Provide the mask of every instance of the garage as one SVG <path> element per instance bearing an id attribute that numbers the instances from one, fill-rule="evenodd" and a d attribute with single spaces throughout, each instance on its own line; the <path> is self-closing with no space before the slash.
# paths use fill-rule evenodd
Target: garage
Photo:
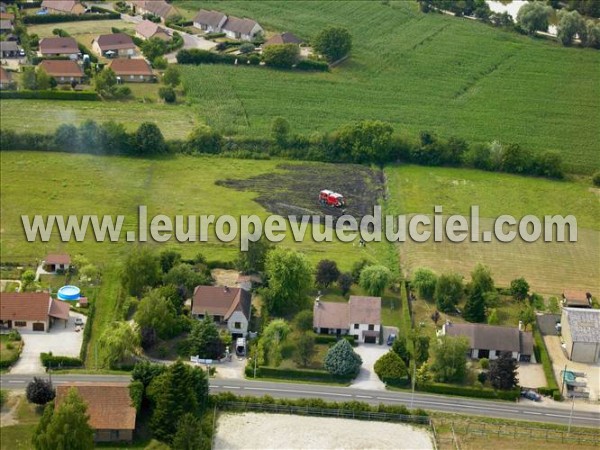
<path id="1" fill-rule="evenodd" d="M 379 331 L 371 330 L 366 330 L 362 332 L 363 338 L 363 342 L 367 344 L 377 344 L 380 333 Z"/>
<path id="2" fill-rule="evenodd" d="M 38 322 L 40 323 L 33 323 L 33 328 L 32 326 L 33 331 L 45 331 L 45 324 L 42 322 Z"/>

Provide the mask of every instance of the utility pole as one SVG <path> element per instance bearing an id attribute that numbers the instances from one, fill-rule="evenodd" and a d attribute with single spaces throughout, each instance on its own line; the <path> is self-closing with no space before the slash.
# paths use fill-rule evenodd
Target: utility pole
<path id="1" fill-rule="evenodd" d="M 572 404 L 569 419 L 567 435 L 569 436 L 572 423 L 572 420 L 574 408 L 574 402 L 575 396 L 572 392 Z"/>
<path id="2" fill-rule="evenodd" d="M 410 407 L 412 410 L 413 406 L 414 398 L 416 379 L 416 362 L 417 361 L 413 362 L 413 367 L 412 386 L 412 390 Z"/>
<path id="3" fill-rule="evenodd" d="M 566 382 L 567 364 L 565 364 L 565 367 L 563 373 L 561 387 L 561 396 L 563 395 L 564 391 L 564 387 Z"/>

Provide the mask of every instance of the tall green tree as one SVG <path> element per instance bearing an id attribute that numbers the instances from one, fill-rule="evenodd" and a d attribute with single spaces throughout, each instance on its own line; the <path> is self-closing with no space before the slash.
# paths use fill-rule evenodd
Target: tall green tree
<path id="1" fill-rule="evenodd" d="M 183 415 L 177 426 L 177 430 L 174 436 L 171 446 L 171 450 L 199 450 L 211 447 L 211 441 L 202 432 L 202 425 L 200 420 L 192 414 L 187 414 Z"/>
<path id="2" fill-rule="evenodd" d="M 134 136 L 134 144 L 133 149 L 136 155 L 141 156 L 165 154 L 168 152 L 168 148 L 162 133 L 157 125 L 151 122 L 143 122 L 138 128 Z"/>
<path id="3" fill-rule="evenodd" d="M 469 343 L 466 337 L 458 337 L 442 336 L 433 347 L 433 352 L 434 360 L 431 369 L 434 374 L 435 381 L 448 382 L 462 382 L 465 378 L 467 373 L 466 356 L 469 349 Z"/>
<path id="4" fill-rule="evenodd" d="M 174 88 L 181 83 L 181 77 L 179 69 L 174 65 L 169 65 L 165 71 L 162 78 L 162 82 L 166 85 L 170 86 Z"/>
<path id="5" fill-rule="evenodd" d="M 269 252 L 266 259 L 265 268 L 269 287 L 262 292 L 269 314 L 276 316 L 282 316 L 294 313 L 305 306 L 308 293 L 312 284 L 312 269 L 307 259 L 304 255 L 293 250 L 282 247 L 277 247 Z"/>
<path id="6" fill-rule="evenodd" d="M 98 339 L 97 344 L 97 350 L 99 354 L 99 361 L 100 367 L 107 368 L 116 368 L 121 363 L 133 357 L 138 351 L 140 344 L 140 335 L 132 327 L 129 323 L 122 321 L 118 321 L 105 328 L 103 332 Z"/>
<path id="7" fill-rule="evenodd" d="M 34 67 L 24 67 L 23 72 L 21 78 L 21 84 L 24 89 L 29 90 L 37 90 L 37 79 L 35 69 Z"/>
<path id="8" fill-rule="evenodd" d="M 208 382 L 206 374 L 202 369 L 186 365 L 179 359 L 177 362 L 168 367 L 166 371 L 153 380 L 148 388 L 148 394 L 154 403 L 154 409 L 150 421 L 150 427 L 155 438 L 170 444 L 177 433 L 179 423 L 187 413 L 200 417 L 208 396 Z"/>
<path id="9" fill-rule="evenodd" d="M 296 339 L 295 344 L 296 349 L 295 356 L 296 361 L 299 365 L 303 367 L 307 367 L 310 363 L 315 353 L 315 335 L 311 332 L 305 332 L 299 334 Z"/>
<path id="10" fill-rule="evenodd" d="M 313 41 L 313 47 L 315 51 L 321 54 L 330 62 L 336 61 L 344 57 L 350 53 L 352 46 L 352 37 L 350 33 L 346 28 L 338 27 L 328 27 L 317 34 Z"/>
<path id="11" fill-rule="evenodd" d="M 162 293 L 160 290 L 154 289 L 146 294 L 140 302 L 135 313 L 134 318 L 135 322 L 142 328 L 149 328 L 155 331 L 157 336 L 164 340 L 175 336 L 181 332 L 181 322 L 174 306 Z"/>
<path id="12" fill-rule="evenodd" d="M 464 289 L 462 277 L 457 274 L 443 274 L 438 277 L 434 294 L 434 299 L 439 310 L 445 312 L 453 312 L 457 304 L 462 298 L 464 293 Z"/>
<path id="13" fill-rule="evenodd" d="M 52 78 L 45 70 L 40 68 L 37 72 L 36 78 L 37 82 L 37 89 L 42 90 L 48 90 L 52 87 L 53 81 L 52 83 Z M 56 83 L 55 79 L 54 81 L 54 85 Z"/>
<path id="14" fill-rule="evenodd" d="M 329 159 L 333 160 L 360 163 L 373 163 L 382 164 L 389 161 L 392 148 L 392 140 L 393 128 L 389 123 L 380 121 L 365 120 L 355 123 L 347 124 L 340 127 L 333 135 L 334 142 L 335 154 L 329 155 Z"/>
<path id="15" fill-rule="evenodd" d="M 168 45 L 166 41 L 157 37 L 154 37 L 147 40 L 142 44 L 141 49 L 145 57 L 150 61 L 154 61 L 154 59 L 165 54 L 168 49 Z"/>
<path id="16" fill-rule="evenodd" d="M 471 274 L 471 282 L 469 286 L 469 295 L 464 309 L 463 316 L 467 321 L 479 323 L 485 322 L 486 318 L 486 293 L 495 292 L 494 283 L 490 269 L 480 264 L 479 263 Z"/>
<path id="17" fill-rule="evenodd" d="M 167 274 L 170 270 L 181 262 L 181 253 L 175 250 L 170 249 L 166 249 L 161 252 L 159 256 L 160 264 L 161 269 L 163 273 Z"/>
<path id="18" fill-rule="evenodd" d="M 300 53 L 300 49 L 298 45 L 294 44 L 278 44 L 276 45 L 270 45 L 263 48 L 262 58 L 265 64 L 265 65 L 281 69 L 290 69 L 299 61 Z"/>
<path id="19" fill-rule="evenodd" d="M 281 117 L 276 117 L 272 123 L 271 130 L 271 134 L 276 143 L 281 147 L 285 148 L 287 144 L 290 132 L 290 124 L 285 118 Z"/>
<path id="20" fill-rule="evenodd" d="M 410 363 L 410 354 L 408 350 L 407 345 L 406 337 L 402 335 L 397 336 L 392 345 L 392 349 L 404 362 L 407 367 Z"/>
<path id="21" fill-rule="evenodd" d="M 264 271 L 267 253 L 272 249 L 272 245 L 266 238 L 262 238 L 254 242 L 250 241 L 248 244 L 248 250 L 244 252 L 242 251 L 238 252 L 238 257 L 236 261 L 236 268 L 243 273 L 259 273 Z"/>
<path id="22" fill-rule="evenodd" d="M 517 375 L 518 364 L 510 352 L 504 352 L 495 360 L 490 361 L 489 379 L 492 386 L 496 389 L 508 390 L 517 387 L 519 382 Z"/>
<path id="23" fill-rule="evenodd" d="M 282 357 L 281 352 L 281 347 L 291 330 L 289 325 L 284 319 L 274 319 L 264 328 L 262 337 L 259 341 L 258 350 L 258 358 L 262 364 L 267 364 L 271 366 L 277 367 L 281 362 Z"/>
<path id="24" fill-rule="evenodd" d="M 361 273 L 359 283 L 362 288 L 371 296 L 382 296 L 391 281 L 392 277 L 391 271 L 386 267 L 382 265 L 373 265 L 365 268 Z"/>
<path id="25" fill-rule="evenodd" d="M 511 294 L 515 300 L 521 301 L 528 297 L 529 289 L 529 283 L 522 277 L 511 281 L 510 290 Z"/>
<path id="26" fill-rule="evenodd" d="M 560 10 L 558 13 L 559 22 L 557 26 L 557 36 L 563 45 L 567 46 L 571 45 L 576 35 L 578 34 L 583 43 L 587 42 L 587 29 L 585 19 L 576 11 L 572 11 Z"/>
<path id="27" fill-rule="evenodd" d="M 532 305 L 526 305 L 519 313 L 519 319 L 523 324 L 525 331 L 527 327 L 534 324 L 536 316 Z"/>
<path id="28" fill-rule="evenodd" d="M 189 264 L 182 263 L 175 266 L 176 267 L 171 268 L 169 272 L 163 276 L 163 281 L 166 285 L 170 284 L 182 290 L 182 293 L 185 298 L 189 298 L 192 295 L 195 288 L 200 285 L 211 285 L 212 279 L 204 274 L 199 273 Z"/>
<path id="29" fill-rule="evenodd" d="M 315 275 L 315 283 L 319 286 L 325 288 L 329 287 L 329 285 L 337 280 L 340 276 L 340 272 L 335 261 L 325 259 L 320 261 L 317 265 Z"/>
<path id="30" fill-rule="evenodd" d="M 218 359 L 223 355 L 224 349 L 224 345 L 221 340 L 217 326 L 209 315 L 207 313 L 202 320 L 194 322 L 188 340 L 192 354 L 192 355 L 196 355 L 203 359 Z"/>
<path id="31" fill-rule="evenodd" d="M 352 348 L 349 342 L 345 339 L 341 339 L 332 347 L 328 351 L 324 360 L 324 367 L 331 374 L 345 377 L 357 375 L 362 364 L 362 359 Z"/>
<path id="32" fill-rule="evenodd" d="M 104 96 L 108 95 L 112 95 L 112 90 L 116 87 L 117 83 L 117 78 L 115 72 L 109 68 L 105 68 L 97 74 L 96 74 L 94 78 L 94 82 L 96 90 L 99 94 Z"/>
<path id="33" fill-rule="evenodd" d="M 353 278 L 351 273 L 349 272 L 344 272 L 346 273 L 341 273 L 337 280 L 338 287 L 340 288 L 342 296 L 346 296 L 349 292 L 352 286 L 353 282 Z"/>
<path id="34" fill-rule="evenodd" d="M 155 287 L 159 284 L 161 277 L 160 258 L 151 250 L 145 246 L 137 246 L 130 252 L 125 261 L 122 277 L 122 284 L 129 294 L 136 297 L 141 298 L 147 288 Z"/>
<path id="35" fill-rule="evenodd" d="M 94 432 L 88 423 L 89 419 L 86 404 L 80 396 L 75 388 L 71 388 L 59 406 L 54 411 L 54 405 L 48 404 L 45 409 L 44 414 L 37 427 L 31 442 L 37 450 L 53 450 L 57 449 L 66 450 L 85 450 L 94 448 Z"/>
<path id="36" fill-rule="evenodd" d="M 418 268 L 414 273 L 412 277 L 411 286 L 415 288 L 420 298 L 428 300 L 432 300 L 433 298 L 437 281 L 437 277 L 435 273 L 429 269 L 425 268 Z"/>
<path id="37" fill-rule="evenodd" d="M 541 31 L 545 32 L 548 30 L 549 22 L 553 12 L 552 7 L 542 2 L 529 2 L 523 5 L 519 10 L 517 14 L 517 24 L 528 33 L 533 35 L 537 31 Z"/>

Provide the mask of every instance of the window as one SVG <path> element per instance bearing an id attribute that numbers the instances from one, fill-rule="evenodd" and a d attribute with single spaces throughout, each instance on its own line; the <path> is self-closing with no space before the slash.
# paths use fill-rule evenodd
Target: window
<path id="1" fill-rule="evenodd" d="M 235 322 L 234 324 L 234 328 L 236 329 L 240 329 L 241 327 L 241 322 Z"/>
<path id="2" fill-rule="evenodd" d="M 25 321 L 15 321 L 14 324 L 15 327 L 26 327 L 26 325 L 27 325 Z"/>
<path id="3" fill-rule="evenodd" d="M 354 324 L 354 329 L 359 329 L 359 324 L 357 323 Z"/>
<path id="4" fill-rule="evenodd" d="M 375 326 L 373 324 L 369 324 L 368 326 L 368 330 L 372 331 L 372 329 L 373 331 Z"/>

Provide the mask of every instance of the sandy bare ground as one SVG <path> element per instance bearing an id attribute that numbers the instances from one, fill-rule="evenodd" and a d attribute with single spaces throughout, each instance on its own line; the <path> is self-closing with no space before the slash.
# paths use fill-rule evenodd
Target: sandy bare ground
<path id="1" fill-rule="evenodd" d="M 239 272 L 234 270 L 214 269 L 210 272 L 215 280 L 215 284 L 219 286 L 237 287 L 237 279 L 239 275 Z"/>
<path id="2" fill-rule="evenodd" d="M 346 419 L 314 417 L 274 414 L 250 413 L 226 413 L 219 416 L 213 449 L 321 449 L 434 449 L 429 433 L 425 430 L 408 425 Z"/>

